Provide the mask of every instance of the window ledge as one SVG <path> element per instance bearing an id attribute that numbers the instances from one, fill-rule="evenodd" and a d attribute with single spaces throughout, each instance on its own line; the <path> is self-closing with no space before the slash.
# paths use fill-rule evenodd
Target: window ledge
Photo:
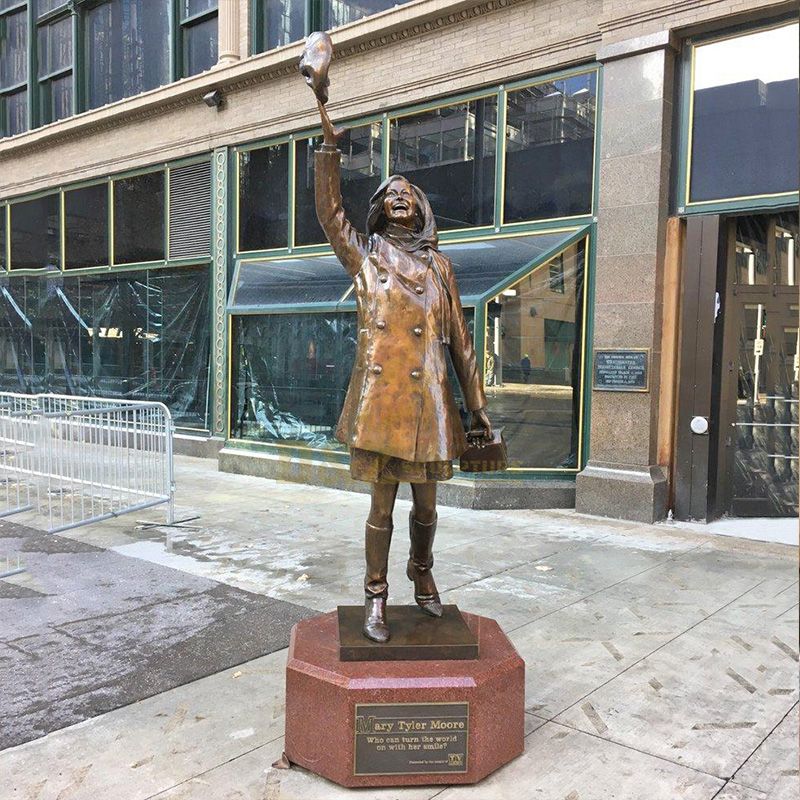
<path id="1" fill-rule="evenodd" d="M 217 65 L 209 71 L 79 114 L 16 136 L 0 139 L 0 161 L 22 151 L 44 149 L 59 141 L 82 137 L 91 132 L 117 127 L 123 121 L 140 120 L 170 112 L 202 101 L 202 95 L 213 89 L 234 91 L 287 76 L 295 72 L 304 45 L 301 41 L 234 62 Z M 478 3 L 473 0 L 413 0 L 407 4 L 395 7 L 335 29 L 331 32 L 336 60 L 383 47 L 470 19 L 527 1 L 523 0 L 488 0 Z M 311 107 L 310 92 L 307 101 L 298 112 L 298 118 L 306 116 Z"/>

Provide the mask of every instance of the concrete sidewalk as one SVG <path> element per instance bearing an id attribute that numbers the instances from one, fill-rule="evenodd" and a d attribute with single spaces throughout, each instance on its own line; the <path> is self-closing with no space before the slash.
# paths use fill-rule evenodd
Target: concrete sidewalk
<path id="1" fill-rule="evenodd" d="M 441 508 L 435 574 L 446 601 L 499 620 L 526 662 L 526 754 L 475 787 L 358 791 L 363 798 L 457 798 L 533 800 L 782 800 L 798 796 L 798 593 L 796 548 L 750 542 L 672 525 L 649 526 L 583 517 L 570 512 L 491 512 Z M 30 800 L 134 800 L 157 797 L 172 800 L 326 800 L 355 795 L 297 768 L 287 771 L 270 768 L 282 751 L 284 649 L 169 690 L 0 753 L 0 797 Z M 321 612 L 358 601 L 363 559 L 362 532 L 369 501 L 366 496 L 220 473 L 211 461 L 178 458 L 178 516 L 201 515 L 197 530 L 137 529 L 133 516 L 71 532 L 72 540 Z M 405 578 L 407 503 L 398 502 L 390 584 L 392 602 L 411 602 L 411 586 Z M 3 583 L 36 591 L 40 578 L 31 571 Z M 141 517 L 159 521 L 158 509 Z"/>

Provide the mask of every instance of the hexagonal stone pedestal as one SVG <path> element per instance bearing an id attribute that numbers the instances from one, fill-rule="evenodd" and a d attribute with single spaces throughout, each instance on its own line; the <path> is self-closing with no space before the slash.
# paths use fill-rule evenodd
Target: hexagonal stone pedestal
<path id="1" fill-rule="evenodd" d="M 475 783 L 523 752 L 524 720 L 524 663 L 495 620 L 466 613 L 463 617 L 480 642 L 479 660 L 359 662 L 338 661 L 337 614 L 333 612 L 302 621 L 292 631 L 287 669 L 285 753 L 289 761 L 346 787 Z"/>

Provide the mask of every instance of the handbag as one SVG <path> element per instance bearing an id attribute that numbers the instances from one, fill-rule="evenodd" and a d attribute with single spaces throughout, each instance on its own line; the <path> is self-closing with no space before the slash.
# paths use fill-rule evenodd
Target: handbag
<path id="1" fill-rule="evenodd" d="M 508 465 L 506 442 L 503 437 L 503 427 L 499 428 L 493 428 L 491 438 L 487 437 L 484 430 L 469 431 L 467 434 L 468 446 L 467 450 L 461 455 L 459 467 L 462 472 L 486 472 L 506 470 Z"/>

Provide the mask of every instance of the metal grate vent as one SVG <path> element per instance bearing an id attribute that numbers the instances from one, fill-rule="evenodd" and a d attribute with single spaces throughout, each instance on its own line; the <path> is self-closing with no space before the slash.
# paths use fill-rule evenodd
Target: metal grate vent
<path id="1" fill-rule="evenodd" d="M 211 162 L 203 162 L 170 170 L 169 195 L 169 259 L 175 259 L 210 255 L 211 243 Z"/>

